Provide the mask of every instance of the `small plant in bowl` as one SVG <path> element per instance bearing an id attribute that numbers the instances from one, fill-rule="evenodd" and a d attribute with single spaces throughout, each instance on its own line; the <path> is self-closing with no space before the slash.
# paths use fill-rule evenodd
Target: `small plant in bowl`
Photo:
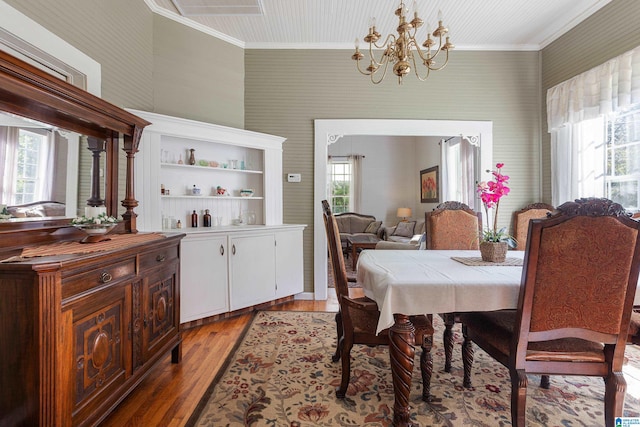
<path id="1" fill-rule="evenodd" d="M 93 217 L 82 216 L 72 219 L 71 224 L 75 227 L 85 232 L 88 236 L 82 240 L 82 243 L 93 243 L 108 239 L 104 235 L 114 227 L 116 226 L 119 221 L 116 217 L 108 216 L 105 212 Z"/>

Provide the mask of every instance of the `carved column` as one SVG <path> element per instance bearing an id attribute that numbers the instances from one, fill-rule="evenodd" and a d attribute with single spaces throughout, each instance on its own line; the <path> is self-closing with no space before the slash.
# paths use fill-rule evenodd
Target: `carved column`
<path id="1" fill-rule="evenodd" d="M 100 161 L 101 153 L 105 151 L 105 141 L 101 139 L 87 136 L 88 148 L 92 153 L 91 192 L 91 196 L 87 201 L 87 205 L 94 207 L 104 206 L 105 200 L 100 197 Z"/>

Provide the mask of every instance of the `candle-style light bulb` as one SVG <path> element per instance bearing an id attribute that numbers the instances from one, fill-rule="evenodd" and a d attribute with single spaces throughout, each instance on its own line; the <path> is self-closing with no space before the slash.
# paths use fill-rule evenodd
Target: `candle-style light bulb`
<path id="1" fill-rule="evenodd" d="M 359 38 L 355 38 L 355 49 L 358 50 L 359 48 L 359 43 L 360 45 Z"/>
<path id="2" fill-rule="evenodd" d="M 442 21 L 442 12 L 440 9 L 438 12 L 438 21 Z"/>
<path id="3" fill-rule="evenodd" d="M 374 17 L 370 17 L 369 23 L 369 27 L 371 28 L 375 27 L 376 23 L 376 18 Z"/>

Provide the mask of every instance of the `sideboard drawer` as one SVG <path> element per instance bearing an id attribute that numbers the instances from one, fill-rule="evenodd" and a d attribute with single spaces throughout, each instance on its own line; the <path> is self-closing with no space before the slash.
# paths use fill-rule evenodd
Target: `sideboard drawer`
<path id="1" fill-rule="evenodd" d="M 147 252 L 140 255 L 140 272 L 145 270 L 163 265 L 168 264 L 172 261 L 178 259 L 179 254 L 177 245 L 171 245 L 173 246 L 168 246 L 152 251 Z"/>
<path id="2" fill-rule="evenodd" d="M 105 263 L 105 266 L 96 266 L 96 268 L 86 273 L 75 275 L 62 280 L 62 298 L 63 300 L 72 296 L 75 296 L 95 287 L 118 281 L 130 277 L 136 276 L 135 260 L 133 257 L 114 264 Z"/>

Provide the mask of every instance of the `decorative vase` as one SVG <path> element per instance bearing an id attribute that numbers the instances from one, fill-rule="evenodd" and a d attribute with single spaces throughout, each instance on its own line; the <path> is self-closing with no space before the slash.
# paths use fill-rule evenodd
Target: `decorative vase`
<path id="1" fill-rule="evenodd" d="M 195 149 L 189 149 L 190 153 L 188 163 L 190 165 L 194 165 L 196 164 L 195 153 Z"/>
<path id="2" fill-rule="evenodd" d="M 506 242 L 480 242 L 480 248 L 481 256 L 483 261 L 492 262 L 505 262 L 508 246 Z"/>

